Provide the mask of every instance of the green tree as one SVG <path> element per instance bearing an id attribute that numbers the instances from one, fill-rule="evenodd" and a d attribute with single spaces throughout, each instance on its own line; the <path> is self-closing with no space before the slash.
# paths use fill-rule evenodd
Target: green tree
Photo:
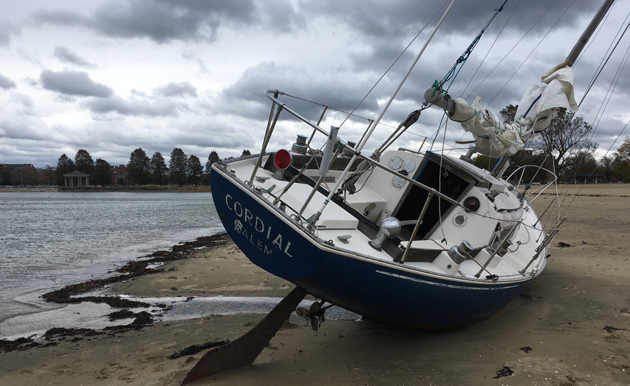
<path id="1" fill-rule="evenodd" d="M 11 169 L 9 173 L 9 185 L 18 185 L 22 186 L 29 185 L 37 185 L 41 183 L 41 177 L 35 168 L 31 166 L 32 167 L 20 167 Z"/>
<path id="2" fill-rule="evenodd" d="M 624 142 L 613 155 L 614 157 L 614 176 L 620 181 L 626 182 L 630 182 L 630 136 L 627 136 L 624 141 Z"/>
<path id="3" fill-rule="evenodd" d="M 501 111 L 500 109 L 500 114 L 504 122 L 511 123 L 514 121 L 518 107 L 518 105 L 512 105 L 510 104 L 502 109 Z"/>
<path id="4" fill-rule="evenodd" d="M 168 180 L 168 169 L 165 162 L 164 158 L 160 152 L 155 152 L 152 157 L 150 162 L 151 174 L 151 183 L 159 185 L 163 185 L 167 184 Z"/>
<path id="5" fill-rule="evenodd" d="M 242 152 L 241 157 L 251 155 L 251 153 L 248 149 L 244 149 Z"/>
<path id="6" fill-rule="evenodd" d="M 150 163 L 150 159 L 142 148 L 138 148 L 131 153 L 129 162 L 127 165 L 128 178 L 133 184 L 142 185 L 149 183 L 151 176 Z"/>
<path id="7" fill-rule="evenodd" d="M 94 162 L 90 154 L 85 149 L 81 149 L 76 152 L 75 158 L 75 169 L 81 172 L 88 174 L 92 174 L 94 167 Z"/>
<path id="8" fill-rule="evenodd" d="M 0 171 L 0 185 L 8 185 L 9 183 L 9 174 L 10 174 L 8 170 L 3 170 L 5 169 L 1 170 Z"/>
<path id="9" fill-rule="evenodd" d="M 110 185 L 112 180 L 111 171 L 111 165 L 106 161 L 100 158 L 95 161 L 95 163 L 93 174 L 90 179 L 93 183 L 98 185 L 105 186 Z"/>
<path id="10" fill-rule="evenodd" d="M 170 182 L 177 185 L 182 186 L 187 180 L 187 172 L 186 167 L 188 158 L 181 148 L 174 148 L 171 153 L 171 157 L 169 163 L 169 170 Z"/>
<path id="11" fill-rule="evenodd" d="M 626 161 L 622 161 L 624 162 L 619 162 L 615 164 L 614 172 L 614 176 L 620 181 L 626 182 L 626 183 L 630 182 L 630 162 Z"/>
<path id="12" fill-rule="evenodd" d="M 473 162 L 474 165 L 480 168 L 488 170 L 492 170 L 492 169 L 495 164 L 497 159 L 481 154 L 477 154 Z"/>
<path id="13" fill-rule="evenodd" d="M 606 180 L 607 181 L 611 181 L 612 178 L 614 174 L 615 161 L 613 157 L 605 156 L 600 160 L 599 165 L 599 171 L 605 176 Z"/>
<path id="14" fill-rule="evenodd" d="M 618 151 L 614 153 L 615 161 L 618 162 L 630 161 L 630 136 L 626 136 L 626 137 L 623 144 L 616 150 Z"/>
<path id="15" fill-rule="evenodd" d="M 204 170 L 202 166 L 198 157 L 194 155 L 190 155 L 188 158 L 186 167 L 188 180 L 188 183 L 194 185 L 199 185 L 203 176 L 203 172 Z"/>
<path id="16" fill-rule="evenodd" d="M 211 168 L 212 164 L 221 160 L 217 152 L 212 150 L 205 165 L 205 169 L 203 179 L 203 183 L 204 185 L 208 185 L 210 184 L 210 180 Z"/>
<path id="17" fill-rule="evenodd" d="M 563 169 L 563 173 L 561 176 L 562 180 L 567 181 L 573 181 L 577 173 L 593 173 L 598 168 L 598 164 L 594 157 L 592 153 L 587 151 L 579 151 L 572 154 L 566 158 L 565 162 L 565 166 Z"/>
<path id="18" fill-rule="evenodd" d="M 75 166 L 73 160 L 66 156 L 66 154 L 62 154 L 58 159 L 56 170 L 57 185 L 62 186 L 64 185 L 64 179 L 63 175 L 74 171 Z"/>
<path id="19" fill-rule="evenodd" d="M 206 164 L 206 171 L 208 174 L 213 163 L 218 162 L 221 160 L 217 152 L 215 151 L 211 151 L 211 152 L 209 155 L 208 160 Z"/>

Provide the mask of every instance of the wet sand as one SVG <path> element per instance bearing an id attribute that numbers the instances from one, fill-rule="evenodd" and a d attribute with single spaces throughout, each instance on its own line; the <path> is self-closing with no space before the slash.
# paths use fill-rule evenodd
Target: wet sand
<path id="1" fill-rule="evenodd" d="M 372 321 L 325 321 L 317 335 L 295 314 L 252 365 L 217 375 L 194 384 L 203 385 L 479 385 L 628 385 L 630 378 L 630 185 L 602 184 L 562 187 L 566 203 L 572 202 L 567 219 L 549 251 L 551 256 L 545 271 L 513 302 L 489 319 L 468 327 L 442 331 L 425 331 L 403 328 Z M 168 356 L 191 345 L 235 339 L 264 316 L 259 314 L 216 316 L 176 322 L 159 322 L 146 326 L 71 336 L 50 338 L 51 345 L 0 353 L 0 385 L 177 385 L 204 352 L 172 359 Z M 108 285 L 107 293 L 143 296 L 285 296 L 293 286 L 268 274 L 251 264 L 232 243 L 228 242 L 217 247 L 195 251 L 191 257 L 167 263 L 163 271 Z M 539 213 L 552 201 L 550 195 L 543 195 L 533 204 Z M 571 246 L 562 248 L 555 246 L 559 241 Z"/>

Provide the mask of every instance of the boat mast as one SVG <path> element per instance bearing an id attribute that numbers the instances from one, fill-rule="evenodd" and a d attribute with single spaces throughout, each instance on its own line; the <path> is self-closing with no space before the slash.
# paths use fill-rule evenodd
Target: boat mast
<path id="1" fill-rule="evenodd" d="M 568 66 L 572 67 L 581 52 L 598 26 L 601 22 L 615 0 L 606 0 L 583 33 L 567 57 L 566 62 Z"/>

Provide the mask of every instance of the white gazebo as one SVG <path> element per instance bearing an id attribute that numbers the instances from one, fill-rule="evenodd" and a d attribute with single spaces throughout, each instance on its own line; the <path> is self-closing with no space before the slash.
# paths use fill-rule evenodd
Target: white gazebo
<path id="1" fill-rule="evenodd" d="M 73 171 L 74 172 L 67 173 L 63 175 L 64 179 L 64 186 L 72 188 L 73 187 L 85 187 L 89 186 L 89 174 L 84 173 L 77 170 Z"/>

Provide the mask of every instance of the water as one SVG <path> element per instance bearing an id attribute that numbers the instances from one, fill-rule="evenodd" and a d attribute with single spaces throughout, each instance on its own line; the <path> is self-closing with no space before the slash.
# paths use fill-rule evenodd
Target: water
<path id="1" fill-rule="evenodd" d="M 110 321 L 107 315 L 115 311 L 107 305 L 87 302 L 78 304 L 70 304 L 61 308 L 25 315 L 16 316 L 0 323 L 0 339 L 12 340 L 23 337 L 43 336 L 47 330 L 54 328 L 79 328 L 102 329 L 109 326 L 123 325 L 131 323 L 135 317 Z M 225 297 L 221 296 L 188 298 L 184 297 L 139 298 L 122 295 L 127 299 L 140 301 L 154 305 L 147 308 L 135 308 L 131 311 L 138 313 L 144 311 L 149 312 L 156 321 L 171 321 L 198 318 L 209 315 L 231 315 L 244 313 L 255 314 L 266 314 L 283 299 L 279 298 L 261 297 Z M 334 306 L 326 310 L 326 319 L 343 320 L 360 320 L 361 316 L 341 308 Z M 299 306 L 308 309 L 313 301 L 304 299 Z M 168 312 L 154 304 L 162 304 L 168 306 Z"/>
<path id="2" fill-rule="evenodd" d="M 78 283 L 89 279 L 105 277 L 110 272 L 130 260 L 182 242 L 217 233 L 223 230 L 213 205 L 210 193 L 158 193 L 114 192 L 96 193 L 43 192 L 39 193 L 0 193 L 0 321 L 17 315 L 35 312 L 59 306 L 45 304 L 36 300 L 41 294 L 71 283 Z"/>

